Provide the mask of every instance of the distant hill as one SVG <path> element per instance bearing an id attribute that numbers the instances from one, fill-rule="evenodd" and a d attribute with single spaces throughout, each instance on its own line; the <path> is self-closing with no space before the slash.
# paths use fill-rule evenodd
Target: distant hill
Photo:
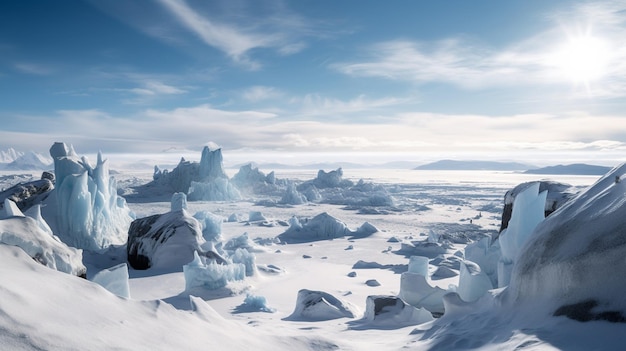
<path id="1" fill-rule="evenodd" d="M 530 174 L 548 174 L 571 175 L 597 175 L 601 176 L 609 172 L 613 168 L 609 167 L 602 166 L 583 164 L 571 164 L 567 165 L 559 165 L 527 170 L 523 173 Z"/>
<path id="2" fill-rule="evenodd" d="M 415 170 L 483 170 L 506 171 L 524 171 L 533 168 L 531 165 L 514 162 L 483 161 L 469 161 L 447 160 L 441 160 L 431 163 L 430 163 L 416 167 Z"/>
<path id="3" fill-rule="evenodd" d="M 230 167 L 231 168 L 237 169 L 244 165 L 253 164 L 253 167 L 257 167 L 265 171 L 268 171 L 280 169 L 293 169 L 334 170 L 338 168 L 349 169 L 410 169 L 416 162 L 404 161 L 392 161 L 381 164 L 365 164 L 349 162 L 334 162 L 320 163 L 298 164 L 264 163 L 249 162 L 237 164 Z"/>

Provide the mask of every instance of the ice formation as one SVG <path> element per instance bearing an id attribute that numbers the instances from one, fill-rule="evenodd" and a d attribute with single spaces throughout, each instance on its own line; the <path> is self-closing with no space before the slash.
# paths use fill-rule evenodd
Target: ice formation
<path id="1" fill-rule="evenodd" d="M 92 168 L 85 156 L 80 159 L 72 147 L 58 141 L 50 148 L 50 153 L 54 160 L 55 169 L 56 187 L 54 191 L 56 213 L 52 215 L 52 220 L 47 218 L 54 232 L 67 244 L 78 248 L 93 250 L 98 250 L 113 245 L 119 245 L 126 243 L 128 226 L 132 220 L 131 212 L 127 206 L 124 198 L 117 195 L 117 188 L 115 179 L 109 176 L 108 164 L 99 152 L 96 166 Z"/>
<path id="2" fill-rule="evenodd" d="M 131 224 L 128 233 L 127 255 L 129 264 L 136 269 L 181 267 L 192 260 L 196 251 L 201 250 L 201 246 L 205 241 L 202 235 L 202 230 L 199 222 L 187 213 L 184 209 L 180 209 L 180 197 L 174 197 L 172 208 L 178 210 L 159 215 L 155 215 L 135 220 Z"/>
<path id="3" fill-rule="evenodd" d="M 343 172 L 342 168 L 337 168 L 339 169 L 328 172 L 323 171 L 325 170 L 319 170 L 316 178 L 303 183 L 298 188 L 298 190 L 305 189 L 312 185 L 319 189 L 330 188 L 345 187 L 349 187 L 353 185 L 352 181 L 343 179 Z"/>
<path id="4" fill-rule="evenodd" d="M 250 312 L 263 312 L 272 313 L 276 312 L 276 309 L 272 308 L 267 305 L 267 301 L 265 297 L 257 295 L 248 294 L 244 300 L 242 304 L 236 307 L 235 312 L 239 313 Z"/>
<path id="5" fill-rule="evenodd" d="M 493 289 L 491 281 L 487 275 L 482 271 L 479 265 L 473 262 L 465 260 L 466 261 L 461 262 L 460 269 L 459 283 L 458 285 L 457 292 L 461 299 L 467 302 L 472 302 L 477 300 L 485 294 L 488 290 Z"/>
<path id="6" fill-rule="evenodd" d="M 290 182 L 287 187 L 287 189 L 280 201 L 281 204 L 297 205 L 306 204 L 308 201 L 306 196 L 298 191 L 295 184 L 292 182 Z"/>
<path id="7" fill-rule="evenodd" d="M 501 253 L 501 257 L 498 263 L 498 287 L 503 287 L 509 284 L 511 270 L 523 246 L 526 242 L 534 229 L 545 217 L 544 211 L 547 193 L 547 191 L 539 192 L 539 183 L 533 183 L 515 197 L 511 218 L 507 228 L 499 235 L 498 239 Z"/>
<path id="8" fill-rule="evenodd" d="M 379 230 L 367 222 L 355 231 L 350 230 L 345 223 L 339 220 L 325 212 L 324 212 L 303 223 L 295 216 L 291 218 L 289 222 L 290 226 L 286 231 L 278 236 L 281 241 L 287 243 L 305 242 L 338 238 L 350 235 L 361 237 L 371 235 Z"/>
<path id="9" fill-rule="evenodd" d="M 413 325 L 416 325 L 432 321 L 434 318 L 430 312 L 421 308 L 416 308 L 408 304 L 400 298 L 396 296 L 375 295 L 373 296 L 368 296 L 366 300 L 366 310 L 362 322 L 371 327 L 390 329 L 400 328 Z"/>
<path id="10" fill-rule="evenodd" d="M 420 274 L 408 272 L 405 272 L 401 274 L 399 297 L 406 302 L 414 307 L 423 308 L 435 314 L 444 314 L 443 296 L 449 292 L 438 287 L 434 287 L 429 284 L 426 277 Z"/>
<path id="11" fill-rule="evenodd" d="M 203 288 L 213 290 L 225 287 L 230 281 L 240 281 L 245 279 L 246 273 L 246 268 L 244 264 L 219 264 L 213 260 L 208 261 L 200 256 L 194 250 L 193 259 L 190 263 L 183 265 L 183 269 L 185 281 L 185 289 L 188 291 L 194 288 Z"/>
<path id="12" fill-rule="evenodd" d="M 195 213 L 193 217 L 197 219 L 200 223 L 202 228 L 202 234 L 205 240 L 210 241 L 217 241 L 221 238 L 222 228 L 222 224 L 224 221 L 223 217 L 212 213 L 207 211 L 200 211 Z"/>
<path id="13" fill-rule="evenodd" d="M 189 200 L 193 201 L 197 200 L 208 201 L 222 201 L 237 200 L 241 198 L 240 192 L 230 181 L 223 168 L 223 159 L 221 149 L 211 150 L 207 145 L 203 149 L 201 159 L 199 166 L 198 177 L 197 181 L 192 181 L 188 192 Z"/>
<path id="14" fill-rule="evenodd" d="M 626 322 L 626 299 L 624 299 L 624 282 L 621 277 L 626 276 L 626 266 L 623 261 L 626 256 L 626 182 L 618 182 L 626 172 L 626 164 L 615 168 L 591 186 L 551 215 L 538 225 L 523 248 L 513 269 L 509 289 L 509 302 L 514 303 L 549 303 L 555 311 L 558 307 L 571 306 L 572 314 L 587 315 L 592 319 L 602 319 L 603 313 L 605 317 L 620 317 Z"/>
<path id="15" fill-rule="evenodd" d="M 91 280 L 103 287 L 115 295 L 126 298 L 130 298 L 129 276 L 127 263 L 122 263 L 115 266 L 102 270 L 95 275 Z"/>
<path id="16" fill-rule="evenodd" d="M 23 250 L 36 261 L 50 268 L 63 272 L 79 276 L 86 276 L 86 268 L 82 262 L 82 250 L 67 246 L 42 228 L 48 225 L 39 222 L 44 218 L 35 219 L 23 215 L 17 216 L 0 220 L 0 243 L 19 247 Z M 11 205 L 15 210 L 19 211 L 15 205 Z M 12 202 L 9 199 L 4 201 Z"/>
<path id="17" fill-rule="evenodd" d="M 355 318 L 358 313 L 355 307 L 339 299 L 328 293 L 321 291 L 314 291 L 305 289 L 301 289 L 298 293 L 296 305 L 294 312 L 286 319 L 300 321 L 319 321 L 330 320 L 340 318 Z"/>

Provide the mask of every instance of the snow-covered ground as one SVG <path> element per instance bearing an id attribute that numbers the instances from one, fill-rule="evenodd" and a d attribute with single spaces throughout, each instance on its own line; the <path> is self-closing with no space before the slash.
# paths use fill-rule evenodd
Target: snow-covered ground
<path id="1" fill-rule="evenodd" d="M 431 286 L 453 291 L 459 283 L 458 261 L 467 243 L 491 236 L 499 230 L 505 192 L 521 183 L 550 177 L 504 172 L 471 171 L 360 170 L 344 170 L 343 178 L 357 183 L 360 179 L 382 185 L 394 199 L 394 207 L 378 211 L 365 211 L 360 207 L 310 202 L 302 205 L 264 206 L 262 196 L 248 196 L 236 201 L 196 201 L 187 203 L 187 213 L 192 214 L 203 211 L 240 221 L 224 221 L 221 226 L 221 241 L 225 243 L 248 233 L 248 250 L 254 254 L 257 269 L 254 275 L 215 290 L 201 289 L 186 290 L 183 269 L 129 270 L 129 298 L 118 297 L 96 284 L 40 265 L 16 248 L 0 244 L 0 346 L 7 349 L 122 349 L 335 350 L 463 349 L 476 348 L 497 350 L 592 349 L 621 350 L 626 324 L 603 321 L 580 322 L 547 314 L 543 311 L 521 310 L 501 302 L 501 289 L 492 290 L 470 306 L 451 303 L 455 310 L 432 322 L 417 325 L 399 314 L 394 319 L 378 320 L 366 312 L 368 296 L 399 296 L 402 274 L 409 269 L 412 243 L 448 239 L 446 253 L 429 257 L 427 281 Z M 286 231 L 291 218 L 309 219 L 325 212 L 354 231 L 366 222 L 379 230 L 371 235 L 348 235 L 328 240 L 308 240 L 284 245 L 274 239 Z M 83 251 L 83 259 L 89 281 L 100 271 L 126 262 L 126 247 L 114 245 L 99 252 Z M 137 219 L 170 212 L 172 203 L 161 199 L 130 197 L 127 206 Z M 330 304 L 309 312 L 320 318 L 302 317 L 296 306 L 301 289 L 328 293 L 342 303 L 339 309 L 329 298 L 317 298 Z M 152 171 L 118 170 L 110 172 L 117 179 L 118 195 L 132 195 L 135 187 L 152 181 Z M 40 174 L 2 172 L 0 176 L 0 188 L 39 178 Z M 305 181 L 314 178 L 318 170 L 277 170 L 275 178 Z M 597 180 L 595 176 L 558 176 L 550 179 L 571 184 L 582 190 Z M 354 317 L 329 318 L 345 307 Z M 266 220 L 248 220 L 251 214 L 258 216 L 259 212 Z M 449 262 L 451 270 L 436 271 Z M 625 288 L 625 276 L 616 276 Z M 226 173 L 231 177 L 238 171 L 227 169 Z"/>

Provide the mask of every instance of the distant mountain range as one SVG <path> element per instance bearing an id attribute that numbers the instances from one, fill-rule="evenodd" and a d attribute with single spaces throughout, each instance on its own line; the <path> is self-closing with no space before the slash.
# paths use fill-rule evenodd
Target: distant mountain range
<path id="1" fill-rule="evenodd" d="M 603 175 L 609 172 L 613 168 L 609 167 L 602 166 L 583 164 L 571 164 L 567 165 L 559 165 L 540 168 L 527 170 L 523 173 L 530 174 L 555 174 L 562 175 L 560 174 L 575 175 Z"/>
<path id="2" fill-rule="evenodd" d="M 334 170 L 338 168 L 349 169 L 410 169 L 414 166 L 415 162 L 405 161 L 394 161 L 381 164 L 365 164 L 349 162 L 338 162 L 316 163 L 294 165 L 292 164 L 270 163 L 263 163 L 249 162 L 238 164 L 228 167 L 231 168 L 237 169 L 244 165 L 253 164 L 253 167 L 257 167 L 265 171 L 269 171 L 279 169 L 304 169 L 308 170 L 312 169 L 317 170 Z"/>
<path id="3" fill-rule="evenodd" d="M 4 151 L 0 150 L 0 170 L 8 171 L 27 170 L 49 170 L 54 168 L 52 159 L 35 152 L 31 151 L 25 153 L 17 151 L 10 147 L 8 150 Z"/>
<path id="4" fill-rule="evenodd" d="M 435 162 L 422 165 L 414 168 L 416 170 L 482 170 L 505 171 L 525 171 L 536 167 L 526 164 L 514 162 L 481 161 L 469 161 L 447 160 L 441 160 Z"/>

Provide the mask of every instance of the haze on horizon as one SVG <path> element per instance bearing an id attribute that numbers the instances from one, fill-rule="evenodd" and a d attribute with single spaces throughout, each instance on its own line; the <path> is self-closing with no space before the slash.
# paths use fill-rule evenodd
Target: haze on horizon
<path id="1" fill-rule="evenodd" d="M 151 155 L 176 158 L 198 152 L 211 141 L 224 148 L 224 154 L 259 162 L 356 161 L 434 160 L 444 158 L 514 160 L 538 164 L 586 162 L 613 166 L 626 160 L 626 1 L 542 1 L 506 2 L 491 0 L 472 1 L 367 3 L 356 1 L 234 1 L 160 0 L 62 1 L 25 0 L 0 2 L 0 87 L 2 91 L 0 151 L 10 147 L 46 153 L 55 140 L 73 144 L 79 153 L 134 154 L 137 159 Z"/>

